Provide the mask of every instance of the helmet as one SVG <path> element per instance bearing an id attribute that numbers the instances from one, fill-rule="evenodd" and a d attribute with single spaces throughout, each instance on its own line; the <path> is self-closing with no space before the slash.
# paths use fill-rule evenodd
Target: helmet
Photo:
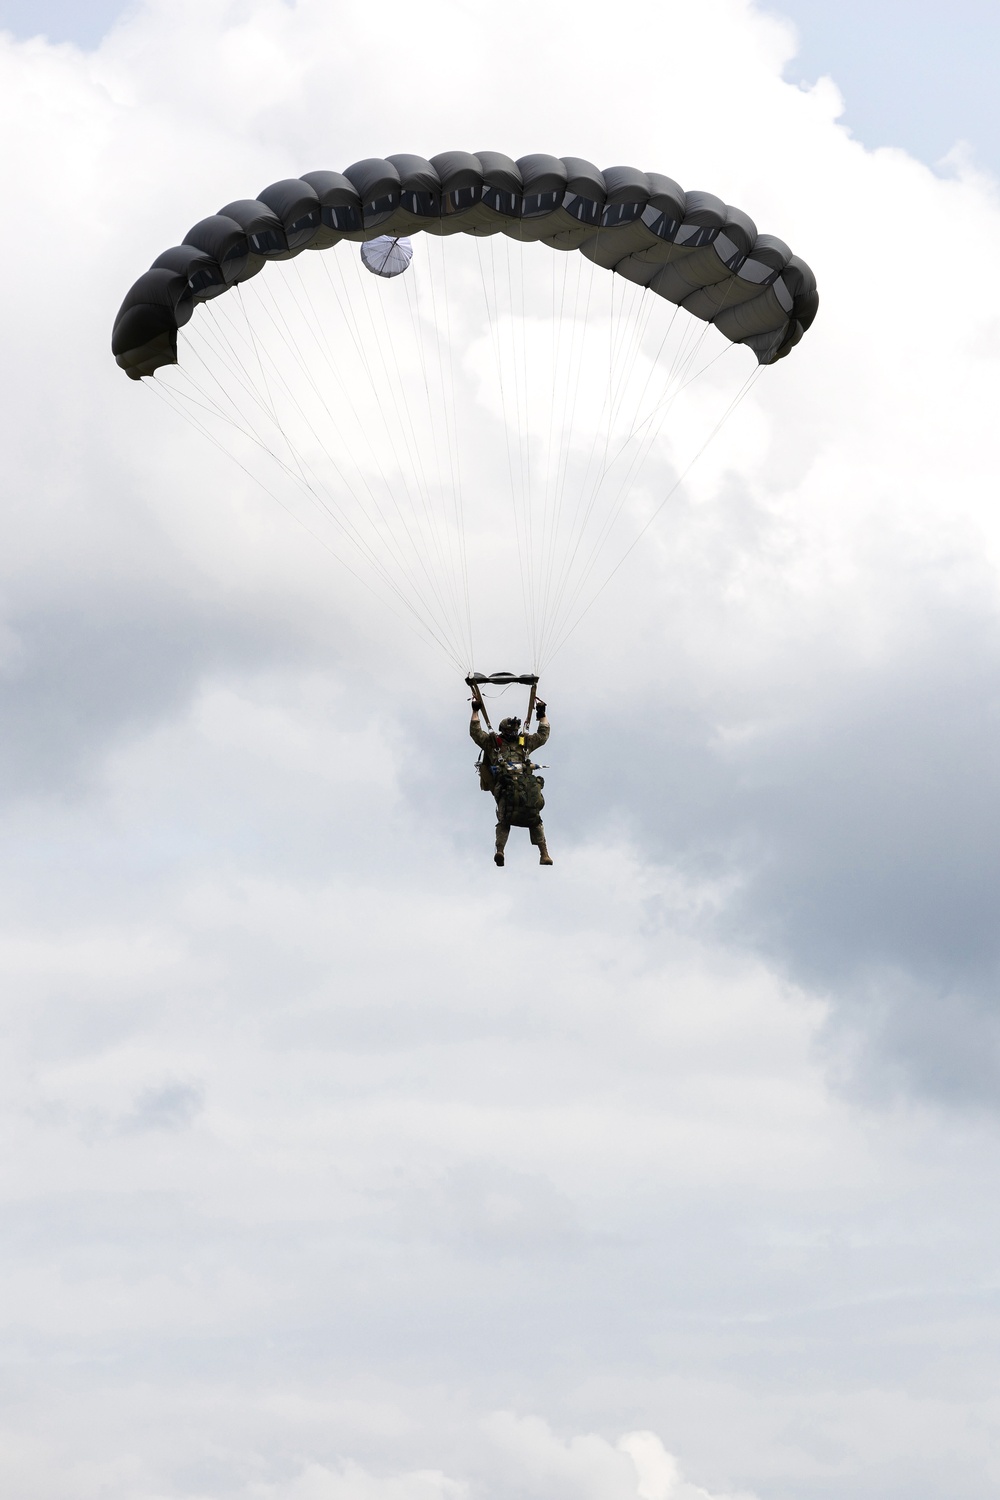
<path id="1" fill-rule="evenodd" d="M 502 736 L 507 739 L 515 739 L 519 732 L 521 725 L 521 719 L 514 717 L 507 717 L 500 721 L 499 726 L 499 731 Z"/>

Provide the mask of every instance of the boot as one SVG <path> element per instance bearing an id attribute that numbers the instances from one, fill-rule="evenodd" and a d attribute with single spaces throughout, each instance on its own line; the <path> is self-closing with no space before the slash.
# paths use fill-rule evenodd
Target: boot
<path id="1" fill-rule="evenodd" d="M 548 851 L 544 836 L 544 834 L 538 842 L 539 854 L 540 856 L 539 861 L 539 865 L 552 865 L 553 861 Z"/>

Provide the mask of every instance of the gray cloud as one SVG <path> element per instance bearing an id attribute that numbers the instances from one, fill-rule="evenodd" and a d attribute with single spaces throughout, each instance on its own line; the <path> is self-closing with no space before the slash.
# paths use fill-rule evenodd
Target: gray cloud
<path id="1" fill-rule="evenodd" d="M 711 713 L 667 713 L 653 725 L 641 712 L 632 723 L 621 704 L 612 777 L 607 759 L 568 766 L 567 807 L 580 835 L 585 826 L 578 810 L 604 807 L 603 822 L 622 820 L 643 850 L 695 881 L 716 880 L 728 893 L 708 918 L 713 932 L 768 955 L 797 981 L 829 995 L 840 1016 L 913 1086 L 955 1100 L 993 1102 L 998 1098 L 996 997 L 1000 966 L 994 895 L 1000 875 L 993 814 L 1000 801 L 994 746 L 1000 654 L 991 616 L 944 611 L 922 622 L 908 655 L 850 682 L 826 679 L 822 669 L 779 706 L 776 726 L 726 741 Z"/>

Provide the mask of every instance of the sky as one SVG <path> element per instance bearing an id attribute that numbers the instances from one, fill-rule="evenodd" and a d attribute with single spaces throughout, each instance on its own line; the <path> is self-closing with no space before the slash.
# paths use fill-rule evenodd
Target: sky
<path id="1" fill-rule="evenodd" d="M 1000 224 L 985 101 L 956 97 L 934 14 L 916 8 L 921 48 L 880 98 L 855 39 L 887 34 L 890 8 L 786 7 L 795 23 L 741 0 L 639 3 L 614 41 L 596 11 L 567 50 L 563 7 L 512 4 L 519 67 L 504 67 L 495 18 L 469 6 L 145 0 L 103 35 L 110 13 L 77 5 L 42 39 L 6 6 L 0 84 L 13 229 L 7 234 L 0 583 L 1 1322 L 0 1475 L 23 1500 L 775 1500 L 988 1500 L 999 1488 L 997 804 L 1000 525 L 995 478 L 1000 289 L 989 265 Z M 391 151 L 483 146 L 519 155 L 537 148 L 650 167 L 745 206 L 816 268 L 823 305 L 802 346 L 760 381 L 547 673 L 549 870 L 514 831 L 505 870 L 492 865 L 492 812 L 475 785 L 462 681 L 220 454 L 116 368 L 107 348 L 113 312 L 138 272 L 199 217 L 284 175 Z M 913 98 L 932 48 L 940 61 L 930 111 Z"/>
<path id="2" fill-rule="evenodd" d="M 820 76 L 833 76 L 844 96 L 843 123 L 867 146 L 897 145 L 931 165 L 945 164 L 957 147 L 994 172 L 1000 171 L 1000 118 L 996 98 L 994 60 L 1000 47 L 1000 13 L 990 0 L 876 0 L 784 0 L 759 7 L 794 23 L 798 41 L 784 73 L 791 82 L 811 84 Z M 21 38 L 43 33 L 53 42 L 68 41 L 95 48 L 116 19 L 135 10 L 117 0 L 0 0 L 0 26 Z"/>

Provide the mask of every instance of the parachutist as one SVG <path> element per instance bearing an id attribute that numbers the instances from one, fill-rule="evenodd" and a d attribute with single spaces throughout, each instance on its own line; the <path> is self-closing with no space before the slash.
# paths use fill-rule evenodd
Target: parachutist
<path id="1" fill-rule="evenodd" d="M 544 803 L 542 779 L 535 776 L 529 754 L 547 742 L 550 731 L 545 702 L 539 700 L 535 705 L 538 718 L 536 733 L 521 734 L 521 719 L 511 717 L 500 720 L 498 735 L 482 729 L 478 704 L 473 702 L 470 735 L 483 752 L 480 770 L 480 786 L 493 792 L 497 806 L 495 865 L 504 866 L 504 852 L 511 826 L 528 827 L 531 844 L 538 848 L 540 865 L 552 865 L 540 814 Z"/>

